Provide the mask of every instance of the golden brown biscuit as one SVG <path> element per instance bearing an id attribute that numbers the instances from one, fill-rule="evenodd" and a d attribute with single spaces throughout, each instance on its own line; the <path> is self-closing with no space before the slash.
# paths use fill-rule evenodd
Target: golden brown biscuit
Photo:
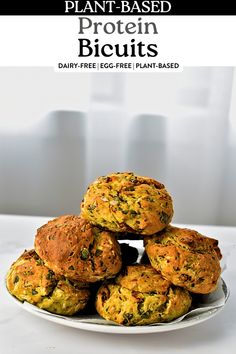
<path id="1" fill-rule="evenodd" d="M 135 265 L 126 267 L 126 273 L 118 276 L 115 281 L 103 284 L 98 291 L 95 304 L 98 313 L 105 319 L 114 321 L 120 324 L 127 325 L 146 325 L 161 322 L 168 322 L 186 313 L 189 309 L 191 305 L 191 297 L 188 291 L 182 288 L 171 285 L 171 283 L 163 278 L 160 273 L 156 272 L 150 265 Z"/>
<path id="2" fill-rule="evenodd" d="M 108 231 L 105 231 L 97 227 L 92 226 L 90 222 L 79 216 L 66 215 L 56 218 L 38 229 L 35 239 L 35 249 L 39 256 L 45 263 L 47 267 L 53 270 L 56 274 L 63 275 L 69 279 L 86 282 L 94 282 L 111 277 L 118 273 L 122 265 L 120 248 L 118 243 L 115 238 L 114 234 Z"/>
<path id="3" fill-rule="evenodd" d="M 171 221 L 173 214 L 173 209 L 172 200 L 165 188 L 164 185 L 150 178 L 137 176 L 132 173 L 115 173 L 105 176 L 100 177 L 88 187 L 88 188 L 81 205 L 82 215 L 95 225 L 99 225 L 111 231 L 118 232 L 126 232 L 147 235 L 153 234 L 161 230 Z"/>
<path id="4" fill-rule="evenodd" d="M 163 276 L 174 284 L 185 288 L 192 292 L 197 293 L 206 294 L 215 290 L 221 271 L 219 259 L 222 257 L 219 249 L 217 240 L 204 236 L 197 232 L 197 231 L 169 226 L 166 229 L 155 235 L 145 238 L 144 242 L 146 251 L 152 266 L 158 271 L 160 271 Z"/>
<path id="5" fill-rule="evenodd" d="M 12 265 L 7 275 L 6 284 L 10 293 L 21 301 L 26 301 L 43 309 L 53 313 L 64 315 L 72 315 L 75 313 L 84 309 L 88 301 L 90 293 L 89 289 L 83 284 L 72 283 L 63 277 L 56 277 L 53 271 L 48 269 L 33 249 L 29 251 L 25 251 Z"/>

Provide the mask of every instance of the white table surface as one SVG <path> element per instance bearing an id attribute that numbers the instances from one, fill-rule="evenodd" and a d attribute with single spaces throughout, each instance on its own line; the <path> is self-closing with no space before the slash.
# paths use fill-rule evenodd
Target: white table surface
<path id="1" fill-rule="evenodd" d="M 10 265 L 25 249 L 33 246 L 36 228 L 47 222 L 49 218 L 43 217 L 14 216 L 0 215 L 0 334 L 0 354 L 42 354 L 46 353 L 65 354 L 86 353 L 119 354 L 145 354 L 158 353 L 165 354 L 186 353 L 190 354 L 217 353 L 236 354 L 236 227 L 198 226 L 189 226 L 204 234 L 218 239 L 225 255 L 228 251 L 227 260 L 227 269 L 223 272 L 223 277 L 230 289 L 230 297 L 224 309 L 219 314 L 203 323 L 187 328 L 165 333 L 129 335 L 111 334 L 105 334 L 70 328 L 44 320 L 25 311 L 16 305 L 9 296 L 4 285 L 4 277 Z"/>

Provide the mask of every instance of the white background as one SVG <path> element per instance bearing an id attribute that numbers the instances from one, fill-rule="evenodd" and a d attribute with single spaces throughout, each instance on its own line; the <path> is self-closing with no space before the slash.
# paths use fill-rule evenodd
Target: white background
<path id="1" fill-rule="evenodd" d="M 236 30 L 235 17 L 144 17 L 145 21 L 157 21 L 160 52 L 163 59 L 179 60 L 185 69 L 181 72 L 169 73 L 83 73 L 55 72 L 54 67 L 60 60 L 77 61 L 78 16 L 68 17 L 16 17 L 0 17 L 0 172 L 0 213 L 56 216 L 63 213 L 79 213 L 80 203 L 88 183 L 98 176 L 114 171 L 132 170 L 141 175 L 148 175 L 164 182 L 174 199 L 175 211 L 175 222 L 203 224 L 236 225 L 235 213 L 236 207 L 236 118 L 236 78 L 235 74 L 236 52 L 234 37 Z M 117 21 L 118 17 L 103 17 L 103 21 Z M 130 18 L 122 16 L 123 21 L 134 21 L 134 17 Z M 104 36 L 112 40 L 117 41 L 116 36 Z M 97 16 L 93 20 L 102 21 Z M 154 39 L 148 36 L 150 43 Z"/>
<path id="2" fill-rule="evenodd" d="M 158 61 L 178 61 L 184 66 L 219 65 L 234 66 L 236 62 L 236 48 L 234 42 L 236 30 L 236 23 L 235 16 L 143 16 L 143 21 L 155 21 L 158 29 L 159 35 L 136 35 L 135 38 L 144 40 L 149 42 L 158 41 L 160 55 L 158 57 Z M 78 62 L 78 16 L 6 16 L 1 18 L 0 25 L 0 46 L 1 50 L 0 61 L 0 66 L 56 66 L 59 61 Z M 133 38 L 133 35 L 109 35 L 101 34 L 99 38 L 105 42 L 124 43 Z M 93 21 L 116 21 L 120 19 L 127 22 L 137 20 L 138 16 L 91 16 Z M 96 34 L 93 38 L 97 38 Z"/>

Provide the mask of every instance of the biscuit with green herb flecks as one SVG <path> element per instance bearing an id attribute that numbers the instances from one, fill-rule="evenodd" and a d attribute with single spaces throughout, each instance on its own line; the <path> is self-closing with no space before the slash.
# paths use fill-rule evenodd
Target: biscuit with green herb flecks
<path id="1" fill-rule="evenodd" d="M 145 325 L 161 322 L 169 322 L 185 314 L 190 308 L 192 299 L 188 291 L 182 288 L 173 285 L 162 277 L 157 271 L 149 265 L 135 265 L 126 267 L 124 272 L 111 282 L 105 282 L 99 289 L 96 298 L 96 308 L 99 314 L 104 318 L 126 326 Z"/>
<path id="2" fill-rule="evenodd" d="M 38 307 L 53 313 L 64 315 L 72 315 L 84 309 L 88 301 L 90 294 L 90 290 L 88 289 L 86 284 L 71 282 L 67 279 L 63 277 L 57 277 L 54 272 L 46 267 L 34 250 L 25 251 L 12 265 L 7 275 L 6 282 L 9 292 L 14 296 L 21 301 L 26 301 Z"/>
<path id="3" fill-rule="evenodd" d="M 86 282 L 96 282 L 116 275 L 120 270 L 122 264 L 120 247 L 113 233 L 94 226 L 90 222 L 79 216 L 70 215 L 62 216 L 50 221 L 38 229 L 35 239 L 35 249 L 39 256 L 45 263 L 47 267 L 53 270 L 56 274 L 63 275 L 69 279 Z"/>
<path id="4" fill-rule="evenodd" d="M 81 205 L 82 215 L 92 223 L 100 226 L 115 232 L 125 232 L 144 235 L 151 235 L 163 229 L 171 221 L 173 214 L 173 209 L 172 200 L 164 185 L 153 179 L 146 177 L 137 176 L 132 173 L 115 173 L 105 176 L 100 177 L 91 184 L 88 188 Z"/>
<path id="5" fill-rule="evenodd" d="M 221 273 L 220 263 L 221 255 L 217 240 L 204 236 L 194 230 L 169 226 L 162 231 L 154 235 L 146 237 L 144 241 L 146 252 L 153 267 L 158 271 L 160 271 L 163 276 L 174 284 L 185 288 L 194 293 L 206 294 L 212 292 L 216 289 L 218 280 Z"/>

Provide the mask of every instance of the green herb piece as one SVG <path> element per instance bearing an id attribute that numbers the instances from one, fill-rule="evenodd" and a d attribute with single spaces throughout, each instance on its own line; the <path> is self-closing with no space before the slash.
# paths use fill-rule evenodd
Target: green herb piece
<path id="1" fill-rule="evenodd" d="M 46 278 L 47 280 L 51 280 L 54 276 L 54 272 L 50 270 L 49 270 L 47 275 Z"/>
<path id="2" fill-rule="evenodd" d="M 89 258 L 89 253 L 88 249 L 84 248 L 81 250 L 81 259 L 83 260 L 87 260 L 88 256 Z"/>
<path id="3" fill-rule="evenodd" d="M 133 216 L 134 216 L 138 215 L 138 211 L 137 213 L 136 211 L 131 209 L 130 211 L 130 215 Z"/>
<path id="4" fill-rule="evenodd" d="M 36 264 L 40 266 L 40 265 L 44 265 L 44 263 L 42 259 L 38 258 L 37 260 L 36 258 Z"/>
<path id="5" fill-rule="evenodd" d="M 141 316 L 141 317 L 145 319 L 150 317 L 151 313 L 151 311 L 149 310 L 147 311 L 142 313 Z"/>
<path id="6" fill-rule="evenodd" d="M 148 195 L 145 199 L 147 200 L 145 201 L 154 202 L 155 202 L 155 199 L 149 196 Z"/>
<path id="7" fill-rule="evenodd" d="M 92 212 L 96 207 L 96 206 L 94 203 L 93 205 L 89 205 L 88 207 L 88 211 Z"/>
<path id="8" fill-rule="evenodd" d="M 19 280 L 19 276 L 17 274 L 14 279 L 14 282 L 12 283 L 16 284 Z"/>
<path id="9" fill-rule="evenodd" d="M 72 265 L 68 267 L 68 270 L 74 270 L 74 265 L 73 267 Z"/>
<path id="10" fill-rule="evenodd" d="M 169 220 L 169 216 L 164 212 L 162 210 L 159 214 L 160 218 L 160 220 L 162 223 L 167 224 Z"/>
<path id="11" fill-rule="evenodd" d="M 123 316 L 124 319 L 123 322 L 124 325 L 129 323 L 132 318 L 133 318 L 133 314 L 129 313 L 125 313 Z"/>
<path id="12" fill-rule="evenodd" d="M 153 296 L 157 294 L 157 293 L 153 291 L 148 293 L 150 294 L 148 295 Z"/>
<path id="13" fill-rule="evenodd" d="M 124 189 L 127 191 L 135 191 L 135 190 L 134 186 L 129 186 Z"/>
<path id="14" fill-rule="evenodd" d="M 129 320 L 133 318 L 133 314 L 129 313 L 125 313 L 124 315 L 124 319 L 125 318 Z"/>
<path id="15" fill-rule="evenodd" d="M 130 178 L 130 182 L 134 183 L 134 184 L 138 182 L 137 177 L 135 176 Z"/>
<path id="16" fill-rule="evenodd" d="M 99 256 L 104 252 L 102 250 L 98 249 L 97 249 L 95 253 L 96 258 L 97 257 Z"/>

